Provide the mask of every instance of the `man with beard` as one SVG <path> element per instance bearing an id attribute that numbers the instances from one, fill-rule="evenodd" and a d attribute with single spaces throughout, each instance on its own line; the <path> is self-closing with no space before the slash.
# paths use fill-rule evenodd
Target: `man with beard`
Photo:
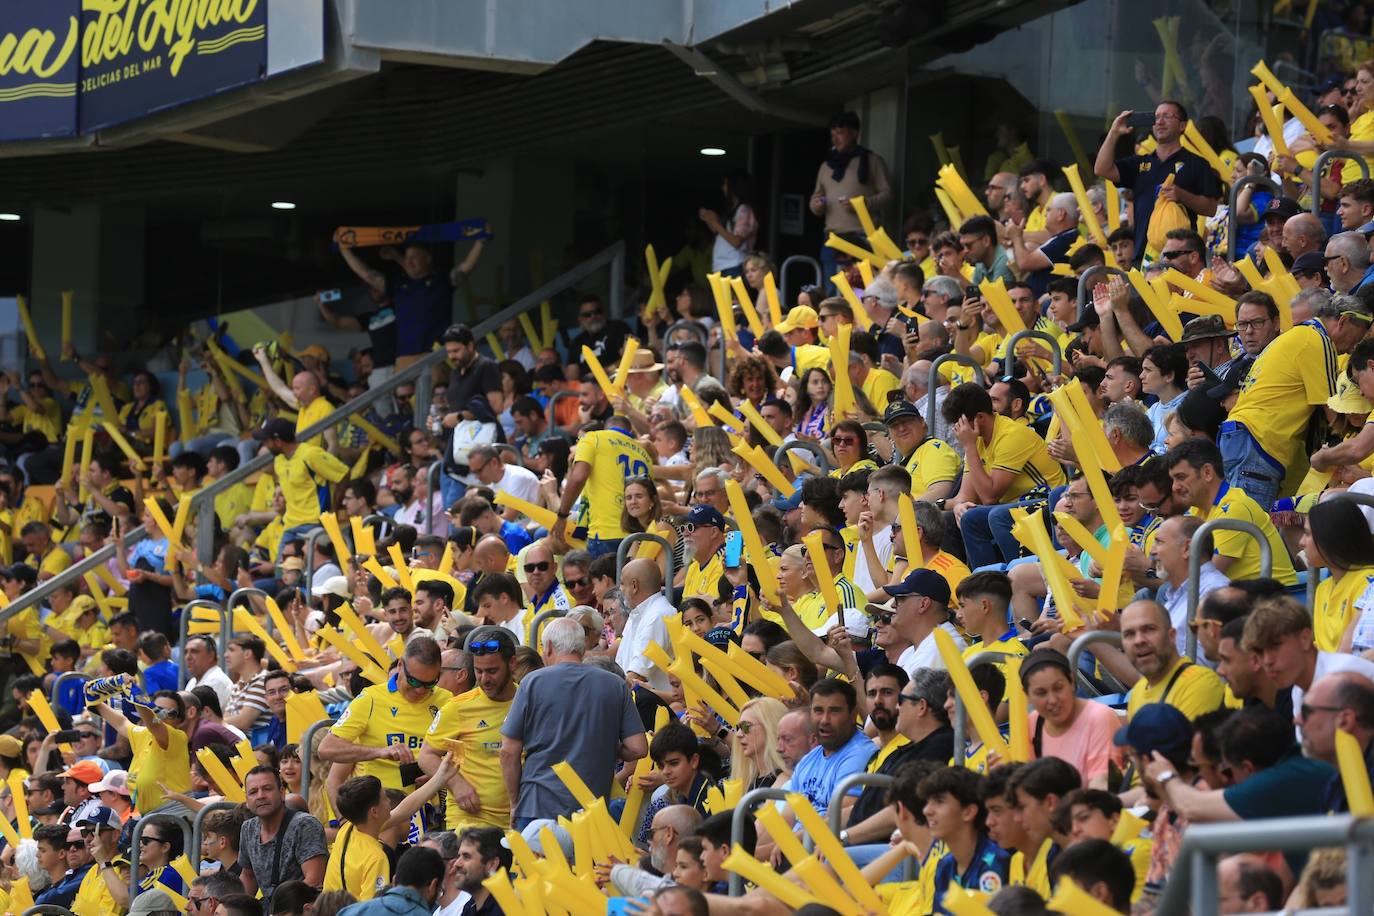
<path id="1" fill-rule="evenodd" d="M 670 874 L 676 860 L 678 844 L 681 839 L 694 833 L 702 820 L 701 814 L 689 805 L 673 805 L 660 810 L 651 821 L 649 853 L 647 864 L 653 871 L 629 865 L 617 864 L 611 866 L 608 873 L 610 883 L 623 896 L 639 896 L 673 884 Z M 604 866 L 598 866 L 598 879 L 605 873 Z"/>
<path id="2" fill-rule="evenodd" d="M 1127 708 L 1128 721 L 1146 704 L 1163 703 L 1175 707 L 1190 719 L 1220 707 L 1223 701 L 1224 685 L 1214 671 L 1178 655 L 1176 635 L 1167 610 L 1156 601 L 1139 600 L 1131 603 L 1121 613 L 1122 650 L 1140 678 L 1130 692 Z"/>
<path id="3" fill-rule="evenodd" d="M 804 794 L 820 814 L 825 815 L 835 788 L 844 777 L 863 771 L 878 750 L 877 745 L 856 727 L 855 712 L 857 697 L 854 687 L 847 682 L 827 677 L 811 687 L 810 710 L 818 744 L 797 765 L 791 777 L 789 788 Z M 857 796 L 860 792 L 856 787 L 851 793 Z"/>
<path id="4" fill-rule="evenodd" d="M 586 295 L 578 307 L 578 320 L 581 332 L 572 339 L 569 345 L 569 353 L 577 355 L 584 375 L 590 372 L 589 366 L 581 360 L 582 346 L 590 348 L 603 365 L 618 361 L 630 329 L 622 322 L 616 319 L 607 321 L 604 305 L 596 295 Z"/>
<path id="5" fill-rule="evenodd" d="M 490 627 L 468 644 L 475 687 L 452 699 L 442 707 L 430 727 L 418 759 L 422 769 L 431 774 L 437 770 L 454 741 L 463 747 L 458 772 L 449 781 L 446 827 L 457 830 L 478 825 L 506 829 L 510 823 L 510 802 L 500 764 L 501 729 L 511 705 L 516 687 L 511 668 L 516 643 L 508 631 Z"/>
<path id="6" fill-rule="evenodd" d="M 483 884 L 486 879 L 511 867 L 513 854 L 506 846 L 501 830 L 493 827 L 469 827 L 458 836 L 458 854 L 455 861 L 457 889 L 471 895 L 461 912 L 466 916 L 498 916 L 504 911 Z"/>
<path id="7" fill-rule="evenodd" d="M 242 876 L 245 892 L 252 893 L 261 890 L 263 899 L 270 899 L 275 888 L 284 881 L 301 880 L 317 888 L 322 884 L 328 849 L 321 823 L 308 813 L 286 809 L 284 786 L 275 768 L 258 766 L 249 771 L 245 778 L 246 805 L 253 816 L 244 822 L 240 836 L 240 860 L 243 864 Z"/>

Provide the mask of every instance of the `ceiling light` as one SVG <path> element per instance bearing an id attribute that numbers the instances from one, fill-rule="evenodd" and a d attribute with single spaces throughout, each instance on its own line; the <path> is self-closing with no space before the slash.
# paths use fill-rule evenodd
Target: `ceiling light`
<path id="1" fill-rule="evenodd" d="M 726 150 L 716 147 L 703 147 L 699 151 L 701 155 L 711 157 L 717 157 L 726 155 Z"/>
<path id="2" fill-rule="evenodd" d="M 273 201 L 270 206 L 274 209 L 281 210 L 295 210 L 297 205 L 293 202 L 285 201 Z"/>
<path id="3" fill-rule="evenodd" d="M 22 218 L 20 214 L 9 212 L 0 212 L 0 221 L 12 222 L 21 220 Z"/>

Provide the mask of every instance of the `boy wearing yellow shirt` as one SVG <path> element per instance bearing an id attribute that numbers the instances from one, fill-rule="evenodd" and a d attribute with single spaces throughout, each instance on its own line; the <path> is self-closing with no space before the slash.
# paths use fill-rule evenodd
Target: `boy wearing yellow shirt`
<path id="1" fill-rule="evenodd" d="M 337 795 L 338 813 L 345 823 L 334 840 L 325 869 L 323 891 L 345 890 L 359 900 L 369 900 L 390 883 L 391 871 L 388 856 L 379 836 L 391 816 L 391 803 L 379 779 L 373 775 L 350 778 L 339 789 Z"/>

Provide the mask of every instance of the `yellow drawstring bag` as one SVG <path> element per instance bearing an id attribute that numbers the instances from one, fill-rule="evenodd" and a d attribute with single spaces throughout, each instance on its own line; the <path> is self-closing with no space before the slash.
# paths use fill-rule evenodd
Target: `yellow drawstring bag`
<path id="1" fill-rule="evenodd" d="M 1156 251 L 1162 251 L 1166 239 L 1167 233 L 1178 228 L 1191 229 L 1191 221 L 1185 209 L 1179 203 L 1161 198 L 1157 198 L 1147 228 L 1147 240 L 1150 248 Z M 1164 181 L 1160 188 L 1171 186 L 1176 178 L 1172 173 Z"/>

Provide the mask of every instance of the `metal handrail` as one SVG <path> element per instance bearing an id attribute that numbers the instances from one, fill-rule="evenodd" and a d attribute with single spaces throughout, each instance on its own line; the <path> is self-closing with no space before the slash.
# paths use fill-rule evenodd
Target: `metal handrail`
<path id="1" fill-rule="evenodd" d="M 618 589 L 621 581 L 621 573 L 628 560 L 628 552 L 633 545 L 642 541 L 657 543 L 662 549 L 665 571 L 663 586 L 664 595 L 672 602 L 673 581 L 676 573 L 673 554 L 673 545 L 661 536 L 637 531 L 628 535 L 622 539 L 617 549 L 615 584 Z"/>
<path id="2" fill-rule="evenodd" d="M 1083 633 L 1072 642 L 1066 655 L 1070 668 L 1074 672 L 1077 682 L 1081 687 L 1092 688 L 1094 693 L 1099 693 L 1083 674 L 1078 665 L 1079 658 L 1089 645 L 1099 642 L 1105 642 L 1120 648 L 1123 642 L 1120 631 L 1104 630 L 1094 630 Z"/>
<path id="3" fill-rule="evenodd" d="M 311 589 L 316 569 L 314 560 L 316 544 L 321 537 L 328 536 L 323 526 L 317 526 L 306 533 L 304 540 L 303 557 L 305 574 L 304 583 L 307 590 Z M 342 563 L 342 558 L 336 558 L 336 564 Z"/>
<path id="4" fill-rule="evenodd" d="M 380 513 L 375 513 L 366 517 L 363 522 L 364 526 L 370 528 L 378 525 L 382 529 L 394 529 L 395 523 L 393 518 Z M 374 536 L 380 533 L 379 531 L 374 531 Z M 358 545 L 354 545 L 355 551 Z"/>
<path id="5" fill-rule="evenodd" d="M 937 421 L 936 410 L 936 396 L 940 377 L 939 370 L 942 365 L 949 362 L 956 362 L 972 368 L 980 385 L 986 386 L 986 379 L 982 366 L 970 356 L 953 352 L 944 354 L 932 361 L 928 377 L 927 407 L 925 413 L 925 420 L 928 430 L 933 432 Z"/>
<path id="6" fill-rule="evenodd" d="M 553 279 L 472 327 L 474 337 L 479 339 L 502 324 L 581 281 L 603 267 L 610 266 L 610 305 L 612 314 L 619 315 L 622 310 L 626 245 L 619 240 L 570 270 Z M 441 349 L 424 357 L 340 407 L 298 435 L 303 440 L 319 435 L 392 393 L 403 384 L 416 381 L 415 409 L 417 426 L 422 426 L 428 411 L 429 375 L 447 358 Z M 20 596 L 0 611 L 0 623 L 30 608 L 46 602 L 54 590 L 72 582 L 115 557 L 116 550 L 125 550 L 149 536 L 141 525 L 122 535 L 117 544 L 107 544 L 52 578 Z M 208 562 L 212 559 L 216 524 L 212 509 L 217 496 L 273 463 L 272 455 L 259 455 L 198 492 L 192 498 L 191 510 L 197 515 L 196 548 L 201 560 Z"/>
<path id="7" fill-rule="evenodd" d="M 243 604 L 250 614 L 254 613 L 250 602 L 246 600 L 249 595 L 256 595 L 265 601 L 268 596 L 265 590 L 254 587 L 242 587 L 235 590 L 230 596 L 225 605 L 225 613 L 229 621 L 229 632 L 232 637 L 233 629 L 232 622 L 234 609 L 239 603 L 239 599 L 243 598 Z M 275 634 L 275 625 L 269 614 L 267 625 L 269 634 Z"/>
<path id="8" fill-rule="evenodd" d="M 962 762 L 964 758 L 967 728 L 967 711 L 960 696 L 957 691 L 953 691 L 954 699 L 954 714 L 952 718 L 953 738 L 953 744 L 955 751 L 955 759 Z M 984 663 L 992 663 L 996 664 L 998 659 L 1011 657 L 1012 653 L 994 650 L 986 650 L 976 654 L 965 662 L 970 670 L 974 665 Z"/>
<path id="9" fill-rule="evenodd" d="M 68 908 L 53 904 L 39 904 L 24 910 L 22 916 L 75 916 L 75 914 Z"/>
<path id="10" fill-rule="evenodd" d="M 202 858 L 200 850 L 203 837 L 203 822 L 210 812 L 218 810 L 238 809 L 237 803 L 222 800 L 206 804 L 195 813 L 191 829 L 191 848 L 186 851 L 198 874 Z"/>
<path id="11" fill-rule="evenodd" d="M 1315 608 L 1315 600 L 1317 587 L 1319 583 L 1319 568 L 1308 568 L 1306 588 L 1306 606 L 1310 609 Z M 1355 493 L 1347 491 L 1331 495 L 1330 500 L 1346 499 L 1359 505 L 1374 508 L 1374 495 L 1362 493 Z"/>
<path id="12" fill-rule="evenodd" d="M 788 267 L 795 263 L 802 263 L 811 266 L 816 286 L 821 286 L 825 279 L 823 275 L 822 267 L 817 259 L 803 255 L 793 255 L 783 260 L 779 268 L 779 294 L 784 318 L 795 300 L 789 294 L 790 289 L 787 279 Z"/>
<path id="13" fill-rule="evenodd" d="M 579 392 L 570 390 L 561 390 L 556 392 L 550 397 L 546 410 L 546 417 L 548 426 L 560 431 L 564 429 L 557 424 L 555 417 L 556 415 L 556 406 L 559 401 L 569 398 L 579 398 Z"/>
<path id="14" fill-rule="evenodd" d="M 188 631 L 192 616 L 192 610 L 197 607 L 211 607 L 220 613 L 221 647 L 217 652 L 227 645 L 232 633 L 231 615 L 226 610 L 224 605 L 209 599 L 195 599 L 183 605 L 179 625 L 179 641 L 178 646 L 182 653 L 181 662 L 178 667 L 178 689 L 184 689 L 189 679 L 184 657 L 185 647 L 190 635 Z"/>
<path id="15" fill-rule="evenodd" d="M 856 786 L 873 786 L 881 788 L 890 788 L 894 780 L 891 776 L 874 773 L 859 772 L 851 774 L 840 781 L 832 793 L 827 811 L 827 818 L 832 833 L 838 835 L 842 828 L 843 808 L 843 801 L 849 790 Z M 808 845 L 808 849 L 814 848 Z"/>
<path id="16" fill-rule="evenodd" d="M 336 722 L 337 718 L 327 717 L 308 726 L 302 736 L 298 748 L 302 768 L 300 794 L 305 799 L 308 807 L 309 801 L 309 786 L 311 778 L 311 759 L 313 752 L 313 735 L 323 728 L 327 728 Z"/>
<path id="17" fill-rule="evenodd" d="M 1104 274 L 1121 276 L 1124 280 L 1130 275 L 1123 269 L 1101 265 L 1095 265 L 1084 271 L 1079 277 L 1077 295 L 1077 320 L 1081 321 L 1086 313 L 1086 309 L 1091 307 L 1088 302 L 1088 293 L 1098 276 Z"/>
<path id="18" fill-rule="evenodd" d="M 818 459 L 818 466 L 824 474 L 828 474 L 832 468 L 829 459 L 824 450 L 818 443 L 811 441 L 794 439 L 778 446 L 773 455 L 773 461 L 781 468 L 790 470 L 790 464 L 782 464 L 787 452 L 794 450 L 803 450 L 808 451 Z"/>
<path id="19" fill-rule="evenodd" d="M 1350 913 L 1368 913 L 1374 910 L 1374 819 L 1356 817 L 1348 814 L 1321 815 L 1239 821 L 1227 823 L 1191 823 L 1184 835 L 1166 884 L 1154 911 L 1160 913 L 1185 913 L 1191 899 L 1193 916 L 1207 916 L 1216 912 L 1218 899 L 1216 860 L 1223 854 L 1269 851 L 1298 852 L 1329 846 L 1346 845 L 1346 911 Z"/>
<path id="20" fill-rule="evenodd" d="M 1189 551 L 1189 575 L 1187 597 L 1187 621 L 1196 620 L 1196 613 L 1199 600 L 1201 567 L 1204 561 L 1201 551 L 1203 544 L 1214 531 L 1221 530 L 1235 531 L 1247 534 L 1256 540 L 1260 546 L 1261 577 L 1270 577 L 1272 570 L 1272 549 L 1263 532 L 1255 524 L 1238 519 L 1220 518 L 1204 522 L 1193 535 Z M 1197 630 L 1190 626 L 1186 639 L 1186 654 L 1189 659 L 1197 661 Z"/>
<path id="21" fill-rule="evenodd" d="M 536 615 L 530 625 L 531 642 L 529 646 L 537 651 L 542 651 L 541 635 L 543 625 L 549 620 L 566 616 L 566 612 L 560 609 L 554 608 Z"/>
<path id="22" fill-rule="evenodd" d="M 732 813 L 731 826 L 731 850 L 739 849 L 743 840 L 744 818 L 750 815 L 757 802 L 766 801 L 785 801 L 788 794 L 786 790 L 769 787 L 762 787 L 748 792 L 742 797 Z M 732 872 L 729 879 L 728 896 L 737 897 L 743 895 L 744 879 L 740 874 Z"/>
<path id="23" fill-rule="evenodd" d="M 427 474 L 427 504 L 425 508 L 425 532 L 428 536 L 434 532 L 434 494 L 441 492 L 442 459 L 437 459 L 431 462 Z"/>
<path id="24" fill-rule="evenodd" d="M 130 865 L 129 892 L 131 900 L 139 894 L 139 877 L 138 873 L 140 853 L 140 839 L 149 819 L 146 813 L 135 824 L 130 843 L 129 855 Z M 183 835 L 184 852 L 191 855 L 192 825 L 183 817 L 172 815 Z"/>
<path id="25" fill-rule="evenodd" d="M 1312 169 L 1313 177 L 1312 205 L 1311 210 L 1313 215 L 1320 215 L 1322 200 L 1320 189 L 1320 179 L 1326 165 L 1332 160 L 1340 158 L 1354 160 L 1360 168 L 1362 178 L 1367 179 L 1371 177 L 1368 163 L 1363 156 L 1344 150 L 1328 150 L 1319 155 Z"/>
<path id="26" fill-rule="evenodd" d="M 1027 329 L 1017 332 L 1011 336 L 1006 345 L 1006 351 L 1008 358 L 1008 365 L 1004 368 L 1004 372 L 1009 374 L 1010 368 L 1010 363 L 1016 359 L 1015 352 L 1016 344 L 1025 339 L 1036 339 L 1049 345 L 1051 353 L 1052 373 L 1056 376 L 1060 375 L 1062 370 L 1062 351 L 1057 339 L 1045 331 L 1032 329 Z"/>
<path id="27" fill-rule="evenodd" d="M 676 332 L 686 330 L 694 334 L 705 350 L 709 353 L 709 332 L 701 324 L 693 320 L 683 319 L 671 324 L 664 336 L 664 357 Z M 668 370 L 666 358 L 662 374 L 663 381 L 668 382 Z"/>
<path id="28" fill-rule="evenodd" d="M 1250 175 L 1242 178 L 1234 183 L 1230 190 L 1228 198 L 1227 229 L 1228 235 L 1227 260 L 1233 263 L 1236 259 L 1236 246 L 1238 223 L 1238 216 L 1236 208 L 1239 191 L 1248 186 L 1254 186 L 1263 187 L 1271 191 L 1275 190 L 1275 184 L 1270 176 Z"/>
<path id="29" fill-rule="evenodd" d="M 49 701 L 51 706 L 56 707 L 60 706 L 60 688 L 67 681 L 80 679 L 83 683 L 91 679 L 85 673 L 78 671 L 66 671 L 56 677 L 50 690 Z M 179 686 L 184 686 L 184 675 L 182 681 Z M 184 671 L 184 663 L 180 668 Z"/>

